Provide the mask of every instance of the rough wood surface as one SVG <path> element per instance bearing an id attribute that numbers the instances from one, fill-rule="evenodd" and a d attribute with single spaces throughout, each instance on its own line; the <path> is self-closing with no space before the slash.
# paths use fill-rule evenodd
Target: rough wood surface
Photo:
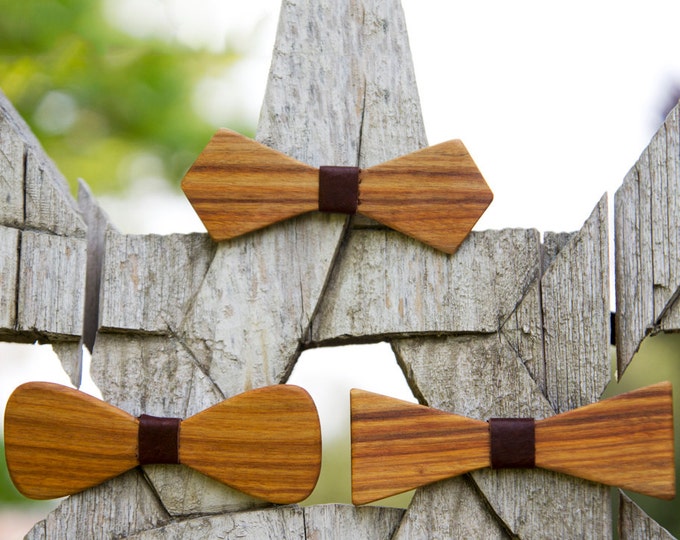
<path id="1" fill-rule="evenodd" d="M 19 258 L 20 231 L 16 229 L 0 226 L 0 282 L 2 285 L 0 288 L 0 337 L 4 334 L 13 335 L 16 323 L 18 274 Z"/>
<path id="2" fill-rule="evenodd" d="M 18 227 L 23 225 L 24 219 L 24 142 L 20 139 L 15 127 L 11 124 L 9 113 L 13 109 L 4 96 L 0 91 L 0 185 L 3 195 L 0 199 L 0 224 Z"/>
<path id="3" fill-rule="evenodd" d="M 620 540 L 673 540 L 675 537 L 651 518 L 637 505 L 627 496 L 623 492 L 619 492 L 619 524 Z"/>
<path id="4" fill-rule="evenodd" d="M 606 194 L 599 202 L 581 229 L 557 255 L 541 279 L 541 298 L 546 374 L 546 396 L 556 412 L 564 412 L 597 401 L 611 378 L 609 358 L 610 326 L 609 285 L 609 266 L 607 201 Z"/>
<path id="5" fill-rule="evenodd" d="M 72 341 L 79 341 L 83 324 L 86 256 L 86 242 L 84 238 L 62 236 L 26 230 L 21 233 L 17 327 L 20 331 L 40 337 L 44 336 L 55 339 L 66 338 Z"/>
<path id="6" fill-rule="evenodd" d="M 438 482 L 425 489 L 417 490 L 410 506 L 406 511 L 393 540 L 429 540 L 433 538 L 464 539 L 482 538 L 486 540 L 502 540 L 516 538 L 491 511 L 470 476 L 466 475 Z"/>
<path id="7" fill-rule="evenodd" d="M 370 507 L 360 508 L 344 505 L 319 505 L 305 508 L 287 506 L 268 509 L 193 518 L 130 536 L 131 540 L 214 538 L 234 539 L 245 538 L 256 540 L 265 538 L 351 540 L 362 538 L 373 540 L 389 540 L 398 525 L 403 509 Z"/>
<path id="8" fill-rule="evenodd" d="M 92 353 L 99 324 L 100 294 L 102 274 L 104 266 L 105 236 L 107 230 L 116 230 L 106 214 L 101 208 L 95 199 L 89 187 L 83 180 L 79 180 L 78 191 L 78 206 L 87 227 L 87 254 L 86 273 L 82 343 Z M 80 386 L 80 373 L 78 373 L 78 381 L 74 386 Z"/>
<path id="9" fill-rule="evenodd" d="M 86 252 L 84 242 L 86 228 L 69 193 L 67 183 L 54 164 L 45 154 L 38 141 L 5 96 L 0 91 L 0 186 L 2 193 L 0 204 L 1 246 L 3 261 L 0 265 L 3 289 L 0 295 L 0 339 L 16 341 L 46 341 L 77 342 L 82 330 L 82 290 Z"/>
<path id="10" fill-rule="evenodd" d="M 56 538 L 126 538 L 140 531 L 159 527 L 168 522 L 170 518 L 140 471 L 134 470 L 98 486 L 67 498 L 52 512 L 26 535 L 26 540 L 50 540 Z"/>
<path id="11" fill-rule="evenodd" d="M 676 106 L 628 174 L 615 196 L 616 296 L 618 377 L 622 375 L 645 336 L 660 330 L 680 330 L 680 307 L 677 300 L 680 295 L 680 176 L 680 108 Z"/>
<path id="12" fill-rule="evenodd" d="M 102 274 L 102 293 L 99 300 L 99 327 L 101 331 L 120 331 L 169 334 L 178 331 L 189 304 L 201 285 L 215 253 L 215 244 L 203 234 L 177 235 L 124 235 L 109 229 L 105 236 L 104 258 L 106 262 Z"/>
<path id="13" fill-rule="evenodd" d="M 312 326 L 311 341 L 318 343 L 361 338 L 369 336 L 466 332 L 485 333 L 497 331 L 502 322 L 511 315 L 517 303 L 540 273 L 540 239 L 537 231 L 513 229 L 498 231 L 473 232 L 463 243 L 454 256 L 444 254 L 394 232 L 386 230 L 360 229 L 353 232 L 344 246 Z"/>
<path id="14" fill-rule="evenodd" d="M 304 508 L 305 526 L 305 538 L 311 540 L 319 539 L 340 540 L 344 539 L 351 540 L 357 539 L 388 540 L 392 538 L 404 512 L 403 508 L 357 507 L 349 505 L 333 504 L 335 505 L 317 505 Z"/>

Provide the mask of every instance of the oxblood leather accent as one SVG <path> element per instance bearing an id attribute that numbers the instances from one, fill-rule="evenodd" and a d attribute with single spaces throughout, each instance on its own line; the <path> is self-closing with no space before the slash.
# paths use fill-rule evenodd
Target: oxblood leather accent
<path id="1" fill-rule="evenodd" d="M 358 207 L 359 195 L 360 168 L 356 167 L 328 166 L 321 166 L 319 169 L 319 211 L 326 212 L 340 213 L 352 215 L 356 213 Z"/>
<path id="2" fill-rule="evenodd" d="M 149 464 L 179 464 L 179 430 L 182 419 L 158 417 L 144 414 L 139 417 L 138 448 L 138 460 L 140 465 Z"/>
<path id="3" fill-rule="evenodd" d="M 489 422 L 491 450 L 491 465 L 493 469 L 504 468 L 533 468 L 535 464 L 535 422 L 533 418 L 491 418 Z"/>

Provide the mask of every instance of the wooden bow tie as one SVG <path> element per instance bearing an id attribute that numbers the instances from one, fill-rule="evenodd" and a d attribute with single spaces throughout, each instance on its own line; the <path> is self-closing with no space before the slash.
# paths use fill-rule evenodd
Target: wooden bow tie
<path id="1" fill-rule="evenodd" d="M 357 212 L 447 253 L 454 253 L 492 200 L 493 195 L 461 141 L 454 140 L 421 150 L 367 169 L 352 167 L 312 167 L 227 129 L 221 129 L 214 136 L 182 180 L 182 188 L 213 239 L 217 241 L 230 239 L 292 217 L 315 210 L 352 214 Z"/>
<path id="2" fill-rule="evenodd" d="M 295 503 L 307 497 L 315 486 L 320 469 L 321 443 L 319 420 L 313 400 L 303 388 L 290 385 L 276 385 L 246 392 L 219 403 L 185 420 L 143 416 L 138 419 L 111 405 L 74 389 L 51 383 L 31 382 L 17 388 L 8 401 L 5 416 L 5 441 L 6 459 L 11 477 L 18 490 L 27 497 L 43 499 L 65 496 L 99 484 L 140 464 L 161 463 L 181 463 L 250 495 L 276 503 Z"/>
<path id="3" fill-rule="evenodd" d="M 446 478 L 487 467 L 539 467 L 665 499 L 672 499 L 675 495 L 672 402 L 671 383 L 660 383 L 542 420 L 522 419 L 503 419 L 484 422 L 356 389 L 351 391 L 352 500 L 356 504 L 368 503 Z"/>

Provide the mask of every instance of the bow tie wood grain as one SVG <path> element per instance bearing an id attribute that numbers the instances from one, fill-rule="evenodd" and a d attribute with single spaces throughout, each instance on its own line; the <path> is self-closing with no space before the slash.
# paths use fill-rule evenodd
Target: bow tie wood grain
<path id="1" fill-rule="evenodd" d="M 447 253 L 454 253 L 493 199 L 493 195 L 461 141 L 453 140 L 418 151 L 366 169 L 351 167 L 312 167 L 227 129 L 219 129 L 182 180 L 182 188 L 213 239 L 217 241 L 230 239 L 304 213 L 318 210 L 351 214 L 357 212 Z"/>
<path id="2" fill-rule="evenodd" d="M 665 499 L 672 499 L 675 495 L 672 401 L 671 383 L 660 383 L 541 420 L 521 419 L 501 420 L 500 425 L 472 419 L 361 390 L 351 390 L 352 499 L 355 504 L 364 504 L 447 478 L 490 466 L 539 467 Z"/>
<path id="3" fill-rule="evenodd" d="M 290 385 L 276 385 L 245 392 L 215 405 L 185 420 L 143 416 L 138 419 L 111 405 L 79 391 L 53 383 L 31 382 L 17 388 L 8 401 L 5 416 L 5 446 L 8 469 L 16 488 L 27 497 L 45 499 L 69 495 L 99 484 L 140 464 L 151 463 L 181 463 L 248 494 L 271 502 L 284 504 L 297 502 L 307 497 L 316 485 L 321 463 L 321 439 L 318 415 L 313 401 L 305 389 Z"/>

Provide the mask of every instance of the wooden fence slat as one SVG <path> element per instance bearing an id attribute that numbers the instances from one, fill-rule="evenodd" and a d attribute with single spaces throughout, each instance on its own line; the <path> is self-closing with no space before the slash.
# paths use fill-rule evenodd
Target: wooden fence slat
<path id="1" fill-rule="evenodd" d="M 2 285 L 0 288 L 0 337 L 4 334 L 12 335 L 15 331 L 18 290 L 17 292 L 19 257 L 20 231 L 17 229 L 0 226 L 0 282 Z"/>
<path id="2" fill-rule="evenodd" d="M 390 540 L 399 524 L 404 513 L 404 509 L 372 506 L 359 507 L 341 504 L 326 504 L 304 507 L 305 527 L 305 539 L 320 539 L 353 540 L 357 539 Z"/>
<path id="3" fill-rule="evenodd" d="M 675 537 L 666 530 L 651 518 L 637 505 L 627 496 L 623 492 L 619 492 L 620 501 L 619 508 L 619 524 L 620 540 L 673 540 Z"/>
<path id="4" fill-rule="evenodd" d="M 106 263 L 103 269 L 99 324 L 101 331 L 124 331 L 163 334 L 167 335 L 178 330 L 190 302 L 202 283 L 215 252 L 215 244 L 204 234 L 174 235 L 123 235 L 109 230 L 106 235 L 104 259 Z"/>
<path id="5" fill-rule="evenodd" d="M 4 95 L 0 91 L 0 186 L 2 193 L 0 204 L 1 245 L 3 260 L 0 266 L 3 289 L 0 298 L 0 339 L 22 342 L 43 341 L 56 341 L 65 345 L 59 350 L 74 349 L 70 344 L 78 342 L 82 327 L 83 280 L 86 255 L 84 240 L 86 228 L 69 193 L 66 181 L 54 164 L 46 155 L 32 132 Z"/>
<path id="6" fill-rule="evenodd" d="M 417 490 L 393 540 L 429 540 L 433 538 L 468 539 L 478 538 L 488 540 L 504 540 L 513 538 L 497 517 L 491 512 L 469 476 L 465 475 L 438 482 L 424 489 Z M 432 532 L 436 526 L 436 535 Z"/>
<path id="7" fill-rule="evenodd" d="M 25 227 L 47 231 L 58 235 L 84 238 L 86 234 L 86 227 L 77 208 L 74 208 L 72 198 L 69 193 L 58 188 L 59 182 L 50 176 L 50 169 L 44 167 L 34 150 L 29 149 L 26 158 L 25 183 Z"/>
<path id="8" fill-rule="evenodd" d="M 655 330 L 680 330 L 680 306 L 677 301 L 680 294 L 680 260 L 678 253 L 680 245 L 680 109 L 677 105 L 668 116 L 625 179 L 615 196 L 616 295 L 618 376 L 622 376 L 643 338 Z"/>
<path id="9" fill-rule="evenodd" d="M 349 337 L 382 336 L 427 333 L 495 332 L 506 318 L 510 316 L 519 300 L 540 273 L 540 244 L 538 231 L 511 229 L 499 231 L 473 232 L 463 243 L 454 256 L 443 254 L 392 231 L 360 229 L 353 231 L 339 259 L 313 324 L 311 338 L 313 342 L 328 342 Z"/>
<path id="10" fill-rule="evenodd" d="M 515 355 L 519 358 L 542 394 L 547 396 L 547 376 L 546 371 L 547 367 L 544 358 L 543 318 L 542 320 L 540 279 L 539 278 L 529 287 L 511 315 L 504 323 L 500 330 L 503 342 L 514 351 Z"/>
<path id="11" fill-rule="evenodd" d="M 284 506 L 270 509 L 199 517 L 169 524 L 163 527 L 146 531 L 130 536 L 130 540 L 178 540 L 198 538 L 219 538 L 229 540 L 243 538 L 264 539 L 275 538 L 297 540 L 305 540 L 305 526 L 302 509 L 294 506 Z"/>
<path id="12" fill-rule="evenodd" d="M 19 330 L 37 336 L 44 335 L 57 339 L 65 337 L 77 342 L 82 331 L 86 256 L 86 243 L 84 238 L 61 236 L 32 231 L 23 231 L 21 235 L 20 274 L 17 326 Z"/>
<path id="13" fill-rule="evenodd" d="M 140 471 L 135 469 L 96 487 L 66 498 L 59 507 L 49 514 L 46 519 L 38 523 L 26 536 L 26 540 L 49 540 L 55 538 L 117 538 L 126 537 L 139 531 L 160 526 L 168 521 L 169 517 L 153 493 Z"/>
<path id="14" fill-rule="evenodd" d="M 24 224 L 24 143 L 19 137 L 9 120 L 9 113 L 13 109 L 2 93 L 0 91 L 0 188 L 3 195 L 0 199 L 0 225 L 19 227 Z"/>
<path id="15" fill-rule="evenodd" d="M 541 279 L 542 305 L 547 383 L 547 397 L 556 413 L 576 408 L 598 400 L 611 378 L 609 355 L 610 330 L 608 241 L 607 220 L 607 200 L 605 195 L 599 202 L 582 228 L 558 254 Z"/>

